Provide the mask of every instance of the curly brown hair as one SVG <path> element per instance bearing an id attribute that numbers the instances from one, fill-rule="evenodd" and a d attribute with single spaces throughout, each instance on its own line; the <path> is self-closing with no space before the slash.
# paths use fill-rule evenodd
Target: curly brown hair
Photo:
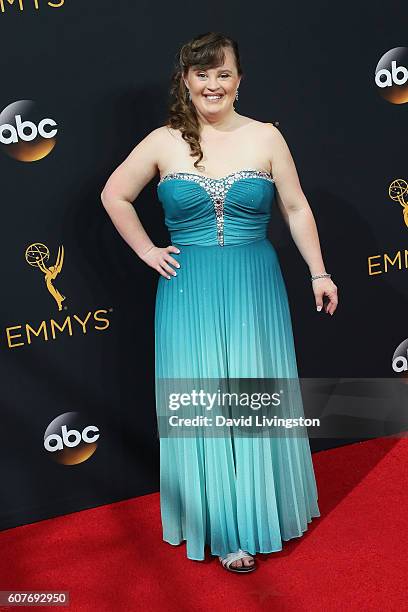
<path id="1" fill-rule="evenodd" d="M 224 48 L 229 46 L 234 53 L 237 70 L 239 76 L 243 75 L 237 41 L 219 32 L 209 32 L 195 37 L 182 46 L 176 55 L 175 68 L 171 78 L 169 114 L 166 125 L 171 128 L 180 130 L 183 139 L 189 144 L 191 150 L 190 157 L 199 157 L 194 163 L 194 167 L 204 169 L 199 163 L 203 159 L 203 154 L 200 144 L 200 126 L 195 108 L 189 99 L 188 92 L 183 79 L 187 74 L 190 67 L 201 69 L 213 68 L 222 65 L 225 59 Z"/>

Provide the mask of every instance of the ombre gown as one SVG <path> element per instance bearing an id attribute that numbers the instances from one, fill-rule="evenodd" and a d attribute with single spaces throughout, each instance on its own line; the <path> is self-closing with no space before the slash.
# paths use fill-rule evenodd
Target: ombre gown
<path id="1" fill-rule="evenodd" d="M 263 170 L 249 169 L 235 172 L 221 178 L 208 178 L 197 173 L 175 172 L 163 176 L 157 186 L 172 244 L 180 248 L 180 254 L 170 253 L 182 265 L 169 280 L 160 275 L 157 288 L 155 318 L 155 356 L 156 392 L 162 379 L 297 377 L 298 373 L 287 293 L 276 252 L 266 235 L 275 196 L 275 185 L 272 176 Z M 160 437 L 160 497 L 163 539 L 174 546 L 185 540 L 187 558 L 204 560 L 206 544 L 213 555 L 222 555 L 242 549 L 252 554 L 282 550 L 282 541 L 301 536 L 313 518 L 320 516 L 316 483 L 307 433 L 304 437 Z"/>

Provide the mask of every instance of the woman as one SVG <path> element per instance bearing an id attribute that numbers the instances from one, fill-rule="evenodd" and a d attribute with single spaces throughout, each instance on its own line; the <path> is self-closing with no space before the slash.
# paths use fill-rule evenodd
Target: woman
<path id="1" fill-rule="evenodd" d="M 115 226 L 139 257 L 160 274 L 157 290 L 155 322 L 156 356 L 156 399 L 158 403 L 159 380 L 298 378 L 287 293 L 275 249 L 265 235 L 275 195 L 295 242 L 308 265 L 317 309 L 333 315 L 337 305 L 337 290 L 323 264 L 315 221 L 302 189 L 286 142 L 275 126 L 238 114 L 234 106 L 242 76 L 237 42 L 219 33 L 205 33 L 186 43 L 179 52 L 171 90 L 173 96 L 168 123 L 147 135 L 110 177 L 100 197 Z M 256 569 L 254 554 L 282 550 L 282 541 L 301 536 L 312 518 L 320 515 L 317 503 L 317 491 L 307 434 L 302 437 L 245 437 L 232 434 L 222 436 L 160 436 L 160 491 L 163 539 L 175 546 L 185 540 L 188 559 L 203 560 L 205 544 L 229 571 L 246 572 Z M 166 224 L 171 236 L 171 246 L 161 247 L 154 245 L 144 230 L 131 203 L 159 171 L 158 196 L 164 208 Z"/>

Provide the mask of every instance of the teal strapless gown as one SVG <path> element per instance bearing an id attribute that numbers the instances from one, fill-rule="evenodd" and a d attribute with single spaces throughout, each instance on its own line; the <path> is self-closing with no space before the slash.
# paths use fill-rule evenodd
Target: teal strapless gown
<path id="1" fill-rule="evenodd" d="M 266 236 L 276 186 L 271 175 L 264 171 L 248 168 L 218 179 L 187 172 L 177 172 L 165 175 L 158 183 L 157 192 L 163 207 L 172 244 L 180 248 L 180 253 L 171 255 L 182 264 L 174 278 L 159 277 L 156 296 L 155 337 L 156 391 L 160 379 L 207 378 L 293 378 L 298 376 L 291 320 L 286 289 L 276 251 Z M 242 548 L 253 554 L 282 550 L 282 541 L 301 536 L 313 518 L 320 516 L 317 500 L 317 489 L 307 434 L 303 437 L 160 437 L 160 496 L 163 539 L 174 546 L 185 540 L 187 557 L 196 560 L 205 559 L 204 547 L 208 545 L 212 555 L 224 555 Z"/>

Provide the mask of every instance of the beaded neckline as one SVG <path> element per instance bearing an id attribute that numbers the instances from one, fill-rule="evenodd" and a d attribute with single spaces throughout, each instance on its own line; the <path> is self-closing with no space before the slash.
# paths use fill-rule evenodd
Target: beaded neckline
<path id="1" fill-rule="evenodd" d="M 244 172 L 253 172 L 265 177 L 269 178 L 273 182 L 275 182 L 271 175 L 268 171 L 252 168 L 246 168 L 244 169 L 238 170 L 230 173 L 222 177 L 211 177 L 198 173 L 191 172 L 187 171 L 175 171 L 167 173 L 160 178 L 158 185 L 160 185 L 165 179 L 179 175 L 188 175 L 198 177 L 212 181 L 216 181 L 217 182 L 225 180 L 237 174 Z"/>
<path id="2" fill-rule="evenodd" d="M 216 220 L 216 226 L 218 243 L 222 246 L 224 245 L 224 203 L 227 194 L 234 183 L 243 179 L 256 177 L 265 180 L 271 184 L 275 182 L 270 173 L 266 171 L 257 169 L 246 169 L 233 172 L 223 177 L 218 178 L 214 178 L 191 172 L 185 171 L 181 171 L 168 173 L 161 178 L 157 186 L 158 187 L 163 183 L 169 180 L 176 179 L 197 183 L 206 191 L 213 203 Z"/>

